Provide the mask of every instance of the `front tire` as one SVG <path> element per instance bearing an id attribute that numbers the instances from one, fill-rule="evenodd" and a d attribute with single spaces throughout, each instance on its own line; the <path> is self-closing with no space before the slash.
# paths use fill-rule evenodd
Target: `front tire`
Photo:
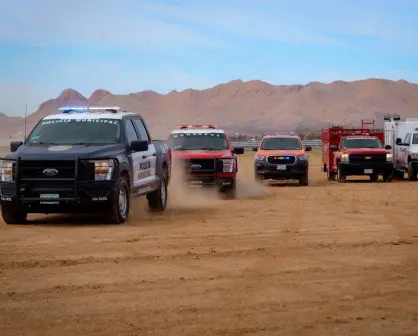
<path id="1" fill-rule="evenodd" d="M 160 178 L 160 183 L 158 189 L 148 194 L 147 193 L 147 198 L 150 211 L 155 212 L 161 212 L 165 210 L 166 208 L 168 198 L 168 194 L 167 185 L 165 174 L 163 174 Z"/>
<path id="2" fill-rule="evenodd" d="M 384 173 L 383 176 L 383 181 L 386 182 L 392 182 L 393 178 L 393 174 L 395 173 L 392 172 L 388 172 L 390 173 Z"/>
<path id="3" fill-rule="evenodd" d="M 111 208 L 106 215 L 107 221 L 110 224 L 121 224 L 127 221 L 129 215 L 130 203 L 130 190 L 128 180 L 126 177 L 123 176 L 119 178 L 117 188 L 113 198 L 113 203 L 111 206 Z"/>
<path id="4" fill-rule="evenodd" d="M 236 199 L 237 196 L 236 183 L 235 181 L 232 186 L 229 187 L 224 190 L 226 200 L 227 199 Z"/>
<path id="5" fill-rule="evenodd" d="M 299 179 L 299 185 L 302 186 L 308 186 L 309 183 L 308 172 L 307 170 L 304 175 L 302 175 Z"/>
<path id="6" fill-rule="evenodd" d="M 411 181 L 416 181 L 417 179 L 417 172 L 411 162 L 409 163 L 408 164 L 408 169 L 407 173 L 408 175 L 408 180 Z"/>
<path id="7" fill-rule="evenodd" d="M 338 165 L 337 172 L 337 181 L 340 183 L 342 183 L 346 182 L 346 176 L 343 170 L 340 166 L 341 165 Z"/>
<path id="8" fill-rule="evenodd" d="M 25 211 L 19 211 L 19 210 L 12 207 L 3 205 L 2 207 L 1 205 L 1 211 L 2 217 L 5 223 L 9 225 L 14 225 L 25 224 L 27 221 L 27 217 L 28 213 Z"/>

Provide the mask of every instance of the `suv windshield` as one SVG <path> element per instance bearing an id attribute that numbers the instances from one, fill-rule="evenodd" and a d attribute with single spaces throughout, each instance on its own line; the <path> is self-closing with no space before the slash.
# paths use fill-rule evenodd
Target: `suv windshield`
<path id="1" fill-rule="evenodd" d="M 223 150 L 228 149 L 228 143 L 225 135 L 221 133 L 202 133 L 198 134 L 194 133 L 182 133 L 180 134 L 171 134 L 169 138 L 169 146 L 174 150 Z"/>
<path id="2" fill-rule="evenodd" d="M 418 133 L 414 133 L 413 136 L 412 140 L 412 144 L 418 144 Z"/>
<path id="3" fill-rule="evenodd" d="M 355 138 L 346 138 L 342 140 L 341 144 L 341 148 L 382 148 L 382 145 L 379 139 L 373 137 L 367 138 L 369 137 L 357 137 Z"/>
<path id="4" fill-rule="evenodd" d="M 267 138 L 263 140 L 261 144 L 260 149 L 265 150 L 301 150 L 302 148 L 300 141 L 296 138 Z"/>
<path id="5" fill-rule="evenodd" d="M 109 144 L 118 143 L 120 139 L 120 120 L 102 118 L 98 119 L 55 119 L 45 120 L 38 123 L 29 136 L 25 144 L 29 145 L 46 144 L 60 145 L 83 144 Z"/>

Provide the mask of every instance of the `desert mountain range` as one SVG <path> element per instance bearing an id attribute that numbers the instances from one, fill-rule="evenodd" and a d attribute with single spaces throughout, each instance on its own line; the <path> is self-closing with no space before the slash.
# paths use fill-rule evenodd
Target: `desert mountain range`
<path id="1" fill-rule="evenodd" d="M 254 134 L 268 133 L 299 128 L 317 130 L 325 125 L 334 124 L 358 125 L 362 119 L 376 119 L 377 125 L 382 126 L 384 114 L 398 113 L 403 117 L 418 117 L 418 84 L 408 82 L 403 80 L 395 81 L 380 79 L 369 79 L 349 82 L 337 81 L 328 84 L 313 82 L 306 85 L 274 85 L 258 80 L 246 81 L 236 80 L 202 90 L 188 89 L 182 92 L 172 91 L 164 95 L 153 91 L 144 91 L 122 95 L 116 95 L 102 89 L 95 91 L 88 99 L 74 89 L 66 89 L 58 97 L 42 103 L 36 111 L 27 117 L 27 129 L 30 130 L 39 119 L 50 114 L 57 113 L 57 108 L 66 105 L 119 105 L 122 109 L 139 113 L 145 118 L 155 138 L 166 138 L 168 132 L 176 125 L 182 123 L 214 123 L 231 132 L 244 132 Z M 23 132 L 24 120 L 20 117 L 9 117 L 0 113 L 0 131 L 2 139 Z"/>

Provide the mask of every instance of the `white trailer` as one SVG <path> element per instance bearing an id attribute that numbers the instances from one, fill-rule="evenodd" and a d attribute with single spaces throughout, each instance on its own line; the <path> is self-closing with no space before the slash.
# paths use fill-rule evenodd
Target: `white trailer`
<path id="1" fill-rule="evenodd" d="M 399 116 L 386 116 L 385 119 L 384 129 L 385 139 L 385 145 L 389 145 L 392 147 L 391 151 L 393 156 L 394 170 L 394 177 L 403 178 L 405 172 L 407 172 L 409 180 L 417 180 L 418 168 L 418 118 L 407 118 L 401 121 Z"/>

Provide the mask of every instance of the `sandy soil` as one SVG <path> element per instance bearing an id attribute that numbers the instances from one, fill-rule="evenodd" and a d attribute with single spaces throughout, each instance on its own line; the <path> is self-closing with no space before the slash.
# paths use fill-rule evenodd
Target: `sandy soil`
<path id="1" fill-rule="evenodd" d="M 170 207 L 164 214 L 149 214 L 144 199 L 135 201 L 135 210 L 126 226 L 102 226 L 84 218 L 50 216 L 36 219 L 30 226 L 11 227 L 0 223 L 0 335 L 9 335 L 288 335 L 418 335 L 418 203 L 417 184 L 406 181 L 388 183 L 329 183 L 320 171 L 318 153 L 311 154 L 310 186 L 304 187 L 287 185 L 259 186 L 253 182 L 251 152 L 240 159 L 239 200 L 218 200 L 211 196 L 189 194 L 174 184 L 170 188 Z"/>

